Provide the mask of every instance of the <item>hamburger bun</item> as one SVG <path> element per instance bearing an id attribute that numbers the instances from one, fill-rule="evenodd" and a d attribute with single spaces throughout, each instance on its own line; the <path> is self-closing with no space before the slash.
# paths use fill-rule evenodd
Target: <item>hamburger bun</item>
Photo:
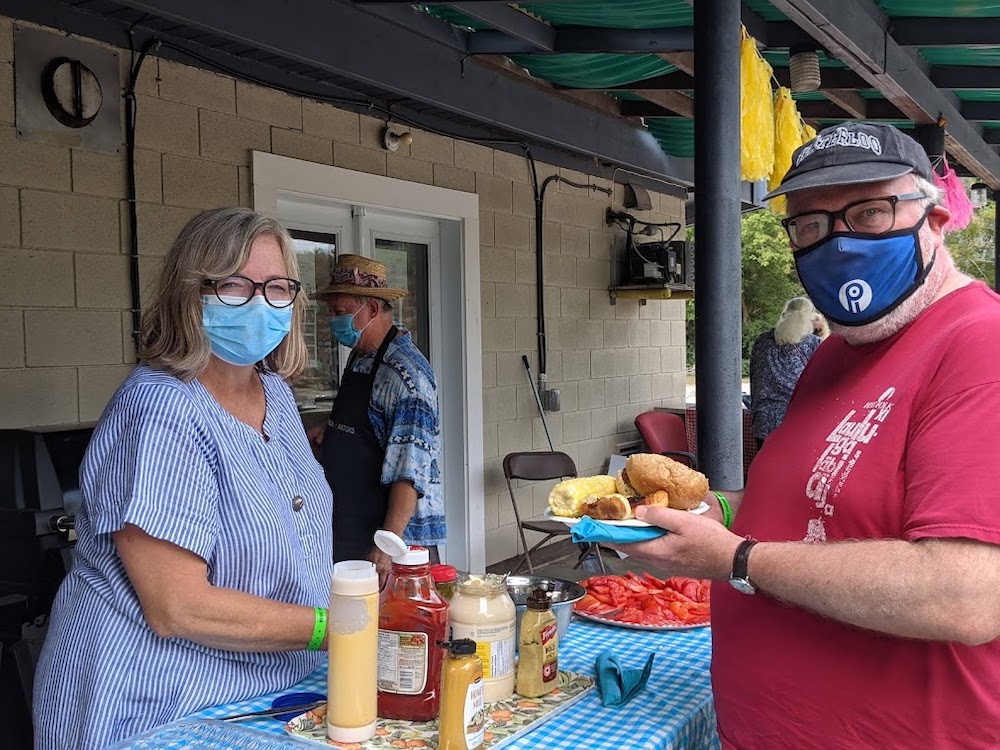
<path id="1" fill-rule="evenodd" d="M 709 490 L 708 480 L 703 474 L 683 464 L 668 457 L 656 454 L 634 454 L 627 459 L 626 467 L 622 474 L 622 480 L 644 498 L 663 490 L 667 496 L 667 503 L 663 502 L 662 496 L 657 496 L 656 502 L 647 504 L 666 505 L 674 509 L 687 510 L 697 507 L 702 501 Z"/>

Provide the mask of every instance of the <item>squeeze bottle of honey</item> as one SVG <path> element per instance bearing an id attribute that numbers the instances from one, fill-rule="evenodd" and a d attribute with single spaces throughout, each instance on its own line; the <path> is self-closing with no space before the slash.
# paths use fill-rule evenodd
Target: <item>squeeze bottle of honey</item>
<path id="1" fill-rule="evenodd" d="M 536 698 L 551 692 L 558 685 L 558 642 L 557 621 L 551 610 L 551 603 L 548 593 L 542 589 L 535 589 L 527 599 L 527 609 L 522 618 L 519 643 L 519 660 L 516 679 L 516 692 L 523 697 Z"/>
<path id="2" fill-rule="evenodd" d="M 445 640 L 448 620 L 448 604 L 437 592 L 431 578 L 428 550 L 421 547 L 409 547 L 394 533 L 380 529 L 375 535 L 376 546 L 392 558 L 392 568 L 379 600 L 378 641 L 378 716 L 424 722 L 437 718 L 440 709 L 441 673 L 443 651 L 436 643 Z"/>
<path id="3" fill-rule="evenodd" d="M 377 706 L 378 620 L 379 581 L 375 565 L 365 561 L 345 561 L 334 564 L 331 586 L 331 597 L 328 621 L 328 691 L 327 734 L 332 741 L 347 743 L 363 742 L 373 736 L 376 730 Z"/>
<path id="4" fill-rule="evenodd" d="M 476 653 L 477 644 L 469 639 L 461 639 L 438 645 L 448 648 L 442 671 L 442 690 L 438 750 L 479 750 L 483 745 L 485 734 L 485 706 L 482 662 Z"/>

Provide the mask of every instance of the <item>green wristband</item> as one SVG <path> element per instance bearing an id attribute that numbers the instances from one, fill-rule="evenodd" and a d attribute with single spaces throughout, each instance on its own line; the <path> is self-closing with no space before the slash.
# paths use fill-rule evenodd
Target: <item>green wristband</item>
<path id="1" fill-rule="evenodd" d="M 723 518 L 722 519 L 723 524 L 727 529 L 731 529 L 733 520 L 733 513 L 732 508 L 727 498 L 721 493 L 713 491 L 714 494 L 718 501 L 721 509 Z"/>
<path id="2" fill-rule="evenodd" d="M 316 651 L 320 649 L 327 632 L 327 610 L 316 606 L 314 610 L 315 617 L 312 637 L 308 644 L 307 649 L 311 651 Z"/>

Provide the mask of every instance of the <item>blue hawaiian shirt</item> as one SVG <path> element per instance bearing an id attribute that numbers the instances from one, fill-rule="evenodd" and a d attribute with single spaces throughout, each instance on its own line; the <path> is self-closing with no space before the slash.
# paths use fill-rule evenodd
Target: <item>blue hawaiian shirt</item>
<path id="1" fill-rule="evenodd" d="M 440 462 L 440 423 L 435 376 L 429 363 L 414 343 L 410 334 L 402 328 L 386 350 L 382 365 L 376 374 L 369 411 L 370 422 L 385 453 L 381 482 L 386 485 L 405 480 L 413 484 L 418 494 L 417 507 L 404 533 L 406 543 L 432 546 L 444 544 L 446 540 L 445 514 L 441 491 Z M 373 352 L 356 358 L 353 369 L 357 373 L 370 373 L 375 357 Z"/>

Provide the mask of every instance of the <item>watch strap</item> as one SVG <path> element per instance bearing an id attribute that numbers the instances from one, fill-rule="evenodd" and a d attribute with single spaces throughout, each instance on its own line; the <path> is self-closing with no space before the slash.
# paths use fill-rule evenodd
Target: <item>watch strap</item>
<path id="1" fill-rule="evenodd" d="M 748 571 L 748 560 L 750 551 L 758 542 L 753 539 L 744 539 L 737 548 L 734 555 L 731 579 L 745 580 L 749 582 Z"/>

